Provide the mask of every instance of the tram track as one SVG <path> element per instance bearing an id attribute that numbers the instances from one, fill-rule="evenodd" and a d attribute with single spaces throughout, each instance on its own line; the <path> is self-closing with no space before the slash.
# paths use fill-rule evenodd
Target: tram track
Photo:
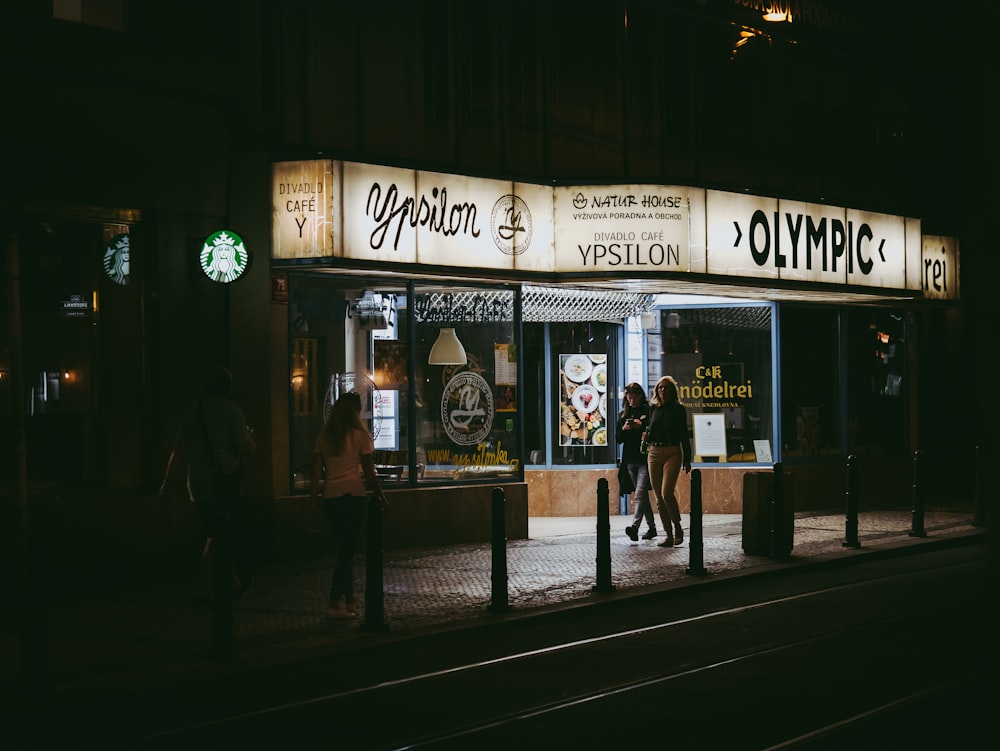
<path id="1" fill-rule="evenodd" d="M 598 635 L 564 641 L 481 660 L 469 660 L 437 669 L 377 682 L 149 734 L 147 741 L 163 742 L 197 736 L 228 736 L 235 732 L 267 735 L 278 728 L 311 726 L 321 716 L 363 717 L 367 707 L 396 706 L 392 727 L 378 726 L 356 733 L 355 742 L 368 749 L 462 748 L 464 743 L 489 744 L 489 738 L 536 737 L 540 727 L 565 726 L 582 712 L 613 713 L 608 707 L 625 706 L 659 694 L 697 694 L 714 683 L 728 687 L 758 673 L 765 664 L 785 664 L 785 670 L 810 656 L 846 649 L 865 634 L 905 632 L 914 619 L 945 621 L 971 594 L 967 587 L 909 583 L 916 575 L 938 581 L 969 581 L 971 563 L 962 561 L 920 572 L 898 571 L 714 609 L 643 626 L 611 629 Z M 814 727 L 793 726 L 788 739 L 761 738 L 776 749 L 796 738 L 815 743 L 822 726 L 835 728 L 853 714 L 849 711 L 838 717 L 819 712 Z M 623 668 L 629 655 L 643 649 L 684 654 L 648 667 Z M 877 706 L 890 706 L 906 692 L 887 699 L 879 692 L 870 708 L 852 713 L 862 719 Z M 791 617 L 800 622 L 786 622 L 779 638 L 760 624 Z M 904 593 L 912 588 L 933 592 L 933 597 L 910 598 Z M 866 602 L 863 612 L 841 608 L 843 602 Z M 934 685 L 945 685 L 956 678 L 952 673 Z M 676 650 L 676 644 L 694 645 L 699 640 L 700 646 Z M 923 685 L 917 695 L 933 689 L 933 685 Z M 828 613 L 843 611 L 831 622 Z"/>

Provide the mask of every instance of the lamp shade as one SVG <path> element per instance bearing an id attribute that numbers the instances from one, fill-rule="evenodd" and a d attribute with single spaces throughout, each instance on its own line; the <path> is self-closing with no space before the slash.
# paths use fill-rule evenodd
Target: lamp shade
<path id="1" fill-rule="evenodd" d="M 464 348 L 457 336 L 454 328 L 448 327 L 441 329 L 437 339 L 431 348 L 427 364 L 436 365 L 467 365 L 467 356 Z"/>

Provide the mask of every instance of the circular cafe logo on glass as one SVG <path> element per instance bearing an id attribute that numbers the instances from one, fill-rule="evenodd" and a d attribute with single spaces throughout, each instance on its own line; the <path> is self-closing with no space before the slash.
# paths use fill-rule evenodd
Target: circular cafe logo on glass
<path id="1" fill-rule="evenodd" d="M 512 193 L 501 197 L 494 205 L 491 216 L 491 229 L 494 242 L 503 253 L 510 255 L 519 255 L 525 252 L 529 247 L 532 235 L 532 220 L 530 211 L 524 200 Z"/>
<path id="2" fill-rule="evenodd" d="M 491 432 L 494 415 L 494 403 L 492 391 L 486 380 L 476 373 L 469 371 L 463 371 L 451 378 L 445 387 L 441 403 L 441 414 L 443 425 L 447 434 L 457 445 L 468 445 L 480 443 Z"/>
<path id="3" fill-rule="evenodd" d="M 211 235 L 206 239 L 200 254 L 200 264 L 203 271 L 213 282 L 228 283 L 234 281 L 242 275 L 248 266 L 249 254 L 245 247 L 243 240 L 236 233 L 226 230 L 222 230 Z"/>

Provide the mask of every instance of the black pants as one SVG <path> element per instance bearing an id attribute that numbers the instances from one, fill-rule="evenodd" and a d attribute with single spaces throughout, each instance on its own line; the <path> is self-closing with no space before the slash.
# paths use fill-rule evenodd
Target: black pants
<path id="1" fill-rule="evenodd" d="M 347 601 L 354 599 L 353 579 L 353 561 L 365 515 L 367 497 L 346 495 L 333 498 L 324 498 L 322 502 L 323 510 L 336 544 L 336 560 L 332 575 L 329 598 L 330 604 L 336 605 L 342 597 Z"/>

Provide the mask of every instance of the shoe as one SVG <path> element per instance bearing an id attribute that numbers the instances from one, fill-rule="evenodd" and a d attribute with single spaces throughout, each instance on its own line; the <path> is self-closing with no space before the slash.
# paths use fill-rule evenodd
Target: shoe
<path id="1" fill-rule="evenodd" d="M 357 611 L 358 613 L 356 602 L 352 600 L 348 600 L 345 605 L 345 610 L 352 615 L 357 615 Z"/>
<path id="2" fill-rule="evenodd" d="M 326 616 L 327 620 L 343 620 L 355 618 L 355 614 L 344 608 L 338 608 L 328 607 L 326 611 Z"/>
<path id="3" fill-rule="evenodd" d="M 674 545 L 681 545 L 684 540 L 684 533 L 682 528 L 679 525 L 675 526 L 675 530 L 673 539 Z"/>
<path id="4" fill-rule="evenodd" d="M 657 536 L 657 532 L 655 528 L 649 528 L 646 533 L 642 535 L 642 539 L 646 540 L 655 538 Z"/>
<path id="5" fill-rule="evenodd" d="M 636 526 L 632 525 L 626 527 L 625 530 L 626 535 L 633 541 L 638 542 L 638 530 Z"/>
<path id="6" fill-rule="evenodd" d="M 668 534 L 663 541 L 657 544 L 660 547 L 674 547 L 674 541 L 672 537 Z"/>

